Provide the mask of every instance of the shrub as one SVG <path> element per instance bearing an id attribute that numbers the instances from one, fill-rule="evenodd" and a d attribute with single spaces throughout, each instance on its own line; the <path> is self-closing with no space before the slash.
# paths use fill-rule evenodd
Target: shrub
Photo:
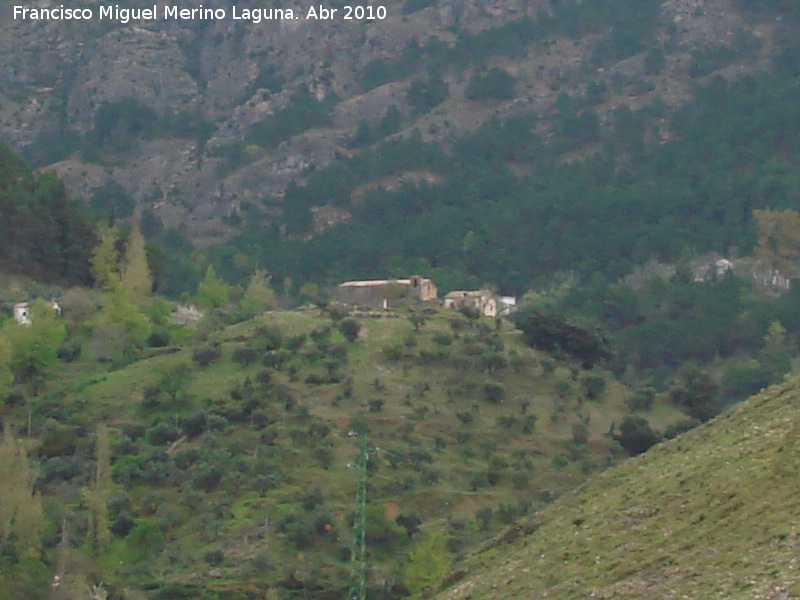
<path id="1" fill-rule="evenodd" d="M 317 344 L 330 338 L 331 332 L 331 328 L 327 326 L 321 326 L 317 327 L 311 331 L 310 336 Z"/>
<path id="2" fill-rule="evenodd" d="M 495 404 L 503 403 L 505 399 L 505 390 L 502 385 L 495 383 L 488 383 L 483 386 L 484 399 L 488 402 Z"/>
<path id="3" fill-rule="evenodd" d="M 691 419 L 684 419 L 671 424 L 665 429 L 664 434 L 665 439 L 672 439 L 683 433 L 696 427 L 700 424 L 700 420 L 689 418 Z"/>
<path id="4" fill-rule="evenodd" d="M 573 444 L 580 445 L 585 445 L 588 441 L 589 434 L 588 429 L 586 425 L 582 423 L 577 423 L 572 426 L 572 440 Z"/>
<path id="5" fill-rule="evenodd" d="M 190 437 L 195 437 L 203 433 L 207 427 L 207 417 L 205 412 L 201 411 L 197 411 L 181 417 L 180 422 L 180 427 L 184 434 Z"/>
<path id="6" fill-rule="evenodd" d="M 594 375 L 588 375 L 581 378 L 580 382 L 587 398 L 591 400 L 596 400 L 604 393 L 607 383 L 603 377 Z"/>
<path id="7" fill-rule="evenodd" d="M 147 345 L 152 348 L 163 348 L 168 346 L 170 342 L 170 334 L 168 330 L 164 329 L 158 329 L 153 331 L 150 335 L 147 340 Z"/>
<path id="8" fill-rule="evenodd" d="M 476 513 L 476 517 L 480 524 L 481 530 L 486 530 L 490 525 L 494 515 L 493 510 L 489 507 L 481 507 Z"/>
<path id="9" fill-rule="evenodd" d="M 153 445 L 163 445 L 177 440 L 180 436 L 180 431 L 172 425 L 162 422 L 147 430 L 145 436 L 146 441 Z"/>
<path id="10" fill-rule="evenodd" d="M 432 337 L 433 341 L 438 344 L 444 346 L 450 346 L 453 342 L 453 337 L 447 333 L 441 332 L 435 332 Z"/>
<path id="11" fill-rule="evenodd" d="M 80 355 L 82 348 L 81 343 L 71 340 L 62 345 L 57 352 L 57 357 L 61 360 L 68 362 L 74 362 Z"/>
<path id="12" fill-rule="evenodd" d="M 339 330 L 346 339 L 350 342 L 355 342 L 358 337 L 361 330 L 361 326 L 354 318 L 346 318 L 339 322 L 338 327 Z"/>
<path id="13" fill-rule="evenodd" d="M 412 81 L 407 94 L 407 100 L 408 104 L 420 112 L 426 112 L 437 106 L 447 99 L 449 92 L 449 87 L 446 82 L 436 75 L 427 75 L 429 76 L 416 78 Z"/>
<path id="14" fill-rule="evenodd" d="M 634 392 L 633 396 L 625 400 L 627 406 L 632 412 L 641 411 L 649 411 L 652 409 L 655 398 L 655 390 L 652 388 L 643 388 Z"/>
<path id="15" fill-rule="evenodd" d="M 495 67 L 488 70 L 481 70 L 472 75 L 468 83 L 466 93 L 466 97 L 471 100 L 486 100 L 490 99 L 499 100 L 507 100 L 514 97 L 515 80 L 506 70 Z"/>
<path id="16" fill-rule="evenodd" d="M 392 345 L 381 349 L 386 359 L 392 361 L 397 361 L 401 360 L 404 356 L 404 352 L 401 346 L 397 345 Z"/>
<path id="17" fill-rule="evenodd" d="M 522 422 L 522 431 L 524 434 L 528 434 L 532 433 L 537 421 L 537 416 L 532 414 L 527 414 L 524 418 Z"/>
<path id="18" fill-rule="evenodd" d="M 206 367 L 218 359 L 221 354 L 219 347 L 216 345 L 207 345 L 195 349 L 192 355 L 193 361 L 201 367 Z"/>
<path id="19" fill-rule="evenodd" d="M 283 335 L 278 327 L 267 325 L 260 325 L 255 329 L 253 347 L 265 352 L 272 351 L 280 349 L 283 343 Z"/>
<path id="20" fill-rule="evenodd" d="M 119 537 L 125 537 L 132 530 L 136 523 L 129 513 L 126 511 L 117 515 L 111 523 L 109 529 L 115 535 Z"/>
<path id="21" fill-rule="evenodd" d="M 474 420 L 474 414 L 468 411 L 461 412 L 457 411 L 456 415 L 459 421 L 463 424 L 471 424 Z"/>
<path id="22" fill-rule="evenodd" d="M 287 339 L 284 345 L 287 350 L 291 352 L 295 352 L 301 348 L 305 343 L 307 338 L 306 334 L 298 334 Z"/>
<path id="23" fill-rule="evenodd" d="M 217 488 L 222 478 L 223 474 L 222 469 L 216 464 L 204 464 L 193 471 L 191 480 L 194 487 L 206 492 L 210 492 Z"/>
<path id="24" fill-rule="evenodd" d="M 259 353 L 256 349 L 247 347 L 236 348 L 232 356 L 233 361 L 244 367 L 254 363 L 258 358 Z"/>
<path id="25" fill-rule="evenodd" d="M 629 455 L 634 456 L 644 452 L 660 440 L 659 436 L 652 430 L 647 420 L 641 417 L 629 416 L 625 418 L 620 427 L 620 433 L 615 435 L 615 439 L 626 451 Z"/>

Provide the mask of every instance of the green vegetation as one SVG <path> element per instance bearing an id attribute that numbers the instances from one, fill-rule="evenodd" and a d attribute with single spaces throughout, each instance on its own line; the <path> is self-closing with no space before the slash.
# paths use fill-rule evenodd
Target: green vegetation
<path id="1" fill-rule="evenodd" d="M 163 302 L 146 294 L 134 229 L 122 245 L 119 230 L 104 229 L 94 259 L 98 290 L 72 289 L 65 295 L 60 319 L 46 305 L 34 310 L 29 328 L 8 321 L 0 332 L 0 348 L 11 366 L 4 379 L 2 412 L 8 448 L 24 448 L 19 474 L 1 480 L 22 495 L 34 474 L 43 509 L 32 517 L 38 529 L 14 545 L 0 572 L 16 594 L 30 586 L 32 599 L 45 591 L 59 567 L 64 594 L 101 584 L 110 594 L 141 588 L 163 598 L 182 593 L 219 599 L 231 593 L 254 600 L 268 590 L 282 598 L 340 598 L 347 580 L 349 523 L 356 476 L 347 467 L 357 450 L 353 434 L 367 430 L 370 439 L 367 529 L 371 596 L 398 597 L 425 589 L 440 578 L 454 558 L 516 518 L 533 510 L 625 454 L 607 432 L 630 416 L 627 391 L 601 371 L 582 372 L 579 366 L 550 360 L 526 346 L 512 326 L 448 311 L 355 313 L 333 303 L 320 309 L 262 312 L 276 301 L 264 273 L 255 274 L 246 291 L 226 283 L 210 267 L 191 300 L 206 308 L 206 317 L 191 327 L 170 325 Z M 681 412 L 660 396 L 647 416 L 647 426 L 662 430 L 681 422 Z M 20 517 L 9 527 L 28 527 Z M 579 376 L 583 393 L 570 383 Z M 125 245 L 125 261 L 114 249 Z M 0 513 L 16 514 L 3 504 Z"/>
<path id="2" fill-rule="evenodd" d="M 91 217 L 76 203 L 68 198 L 62 182 L 52 173 L 34 174 L 8 147 L 0 145 L 0 257 L 5 272 L 24 274 L 34 278 L 72 283 L 86 283 L 89 279 L 88 263 L 90 250 L 95 244 Z"/>
<path id="3" fill-rule="evenodd" d="M 476 72 L 469 80 L 466 92 L 466 97 L 471 100 L 507 100 L 512 98 L 514 94 L 514 78 L 505 70 L 496 67 L 488 70 Z"/>
<path id="4" fill-rule="evenodd" d="M 742 252 L 752 248 L 756 238 L 752 210 L 756 208 L 796 208 L 797 185 L 791 161 L 800 148 L 786 124 L 798 120 L 796 104 L 786 101 L 796 93 L 796 81 L 768 74 L 732 82 L 714 80 L 695 89 L 695 100 L 676 113 L 672 121 L 673 139 L 665 144 L 650 144 L 647 122 L 661 112 L 657 104 L 635 111 L 619 109 L 605 125 L 583 99 L 565 96 L 559 101 L 555 137 L 546 145 L 533 129 L 533 117 L 491 122 L 455 145 L 452 156 L 446 158 L 441 150 L 413 139 L 382 146 L 312 176 L 306 185 L 287 192 L 286 207 L 300 211 L 328 201 L 347 204 L 356 185 L 384 174 L 422 168 L 439 174 L 442 184 L 406 185 L 395 191 L 371 190 L 352 210 L 352 219 L 305 241 L 287 240 L 252 222 L 230 247 L 268 263 L 279 280 L 330 282 L 394 272 L 429 272 L 451 289 L 491 280 L 508 292 L 519 294 L 558 271 L 571 270 L 587 277 L 597 273 L 612 281 L 650 259 L 677 262 L 684 247 L 724 252 L 735 244 Z M 553 154 L 599 142 L 604 148 L 584 160 L 562 165 Z M 528 176 L 516 177 L 503 161 L 519 161 L 529 166 Z M 290 232 L 307 232 L 308 212 L 303 220 L 292 216 Z"/>
<path id="5" fill-rule="evenodd" d="M 140 103 L 136 99 L 129 97 L 115 102 L 108 102 L 101 105 L 95 113 L 94 126 L 83 138 L 78 145 L 84 159 L 90 162 L 108 162 L 110 158 L 127 152 L 138 138 L 148 139 L 170 135 L 176 137 L 193 139 L 202 146 L 216 130 L 216 126 L 205 118 L 199 110 L 190 108 L 174 113 L 159 114 L 151 108 Z"/>
<path id="6" fill-rule="evenodd" d="M 251 126 L 245 138 L 245 144 L 255 144 L 263 148 L 271 148 L 279 143 L 312 127 L 324 125 L 328 123 L 330 112 L 338 100 L 334 96 L 321 101 L 316 100 L 306 93 L 298 93 L 293 95 L 287 107 L 277 112 L 273 115 Z"/>

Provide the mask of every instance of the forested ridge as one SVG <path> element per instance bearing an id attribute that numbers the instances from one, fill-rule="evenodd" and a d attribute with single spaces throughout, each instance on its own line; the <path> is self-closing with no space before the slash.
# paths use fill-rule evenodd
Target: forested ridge
<path id="1" fill-rule="evenodd" d="M 770 72 L 730 82 L 719 79 L 695 86 L 693 101 L 675 114 L 669 124 L 672 139 L 663 144 L 652 142 L 653 119 L 663 110 L 656 105 L 637 110 L 617 109 L 607 129 L 596 125 L 594 139 L 600 146 L 590 157 L 566 164 L 559 158 L 558 145 L 570 144 L 569 135 L 588 134 L 585 128 L 566 127 L 545 139 L 536 132 L 533 116 L 490 123 L 457 143 L 451 155 L 418 141 L 388 142 L 375 154 L 359 156 L 311 179 L 307 186 L 288 190 L 284 201 L 289 232 L 309 227 L 308 210 L 317 200 L 347 199 L 362 175 L 392 168 L 433 170 L 445 180 L 440 184 L 407 185 L 397 191 L 370 191 L 352 208 L 352 220 L 305 240 L 266 233 L 259 225 L 250 226 L 230 243 L 230 257 L 240 248 L 281 276 L 331 283 L 350 278 L 414 272 L 435 273 L 447 288 L 490 283 L 509 293 L 520 293 L 560 271 L 573 271 L 585 278 L 596 274 L 613 281 L 651 259 L 673 263 L 685 253 L 751 251 L 757 237 L 751 211 L 761 208 L 800 209 L 800 187 L 793 165 L 800 151 L 800 110 L 790 99 L 799 91 L 796 79 L 783 72 Z M 576 110 L 592 110 L 579 99 L 563 98 L 565 122 Z M 519 178 L 509 169 L 509 160 L 529 165 L 529 173 Z"/>

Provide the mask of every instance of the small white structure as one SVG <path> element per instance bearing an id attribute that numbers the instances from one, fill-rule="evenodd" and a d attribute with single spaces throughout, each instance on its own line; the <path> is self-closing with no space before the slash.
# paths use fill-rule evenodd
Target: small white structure
<path id="1" fill-rule="evenodd" d="M 16 321 L 19 325 L 25 326 L 29 326 L 33 323 L 30 318 L 30 308 L 29 303 L 25 302 L 20 302 L 13 305 L 13 316 Z"/>
<path id="2" fill-rule="evenodd" d="M 512 296 L 499 296 L 500 316 L 507 316 L 511 314 L 516 311 L 517 307 L 517 298 Z"/>

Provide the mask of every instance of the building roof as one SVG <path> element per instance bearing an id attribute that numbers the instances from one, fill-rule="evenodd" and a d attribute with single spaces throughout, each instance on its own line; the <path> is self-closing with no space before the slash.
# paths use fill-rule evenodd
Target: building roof
<path id="1" fill-rule="evenodd" d="M 340 284 L 339 287 L 376 287 L 391 284 L 411 285 L 411 279 L 394 279 L 392 280 L 375 280 L 353 281 L 345 282 Z"/>
<path id="2" fill-rule="evenodd" d="M 491 292 L 484 290 L 480 290 L 476 291 L 452 291 L 445 295 L 445 299 L 468 298 L 474 298 L 486 296 L 492 296 Z"/>

